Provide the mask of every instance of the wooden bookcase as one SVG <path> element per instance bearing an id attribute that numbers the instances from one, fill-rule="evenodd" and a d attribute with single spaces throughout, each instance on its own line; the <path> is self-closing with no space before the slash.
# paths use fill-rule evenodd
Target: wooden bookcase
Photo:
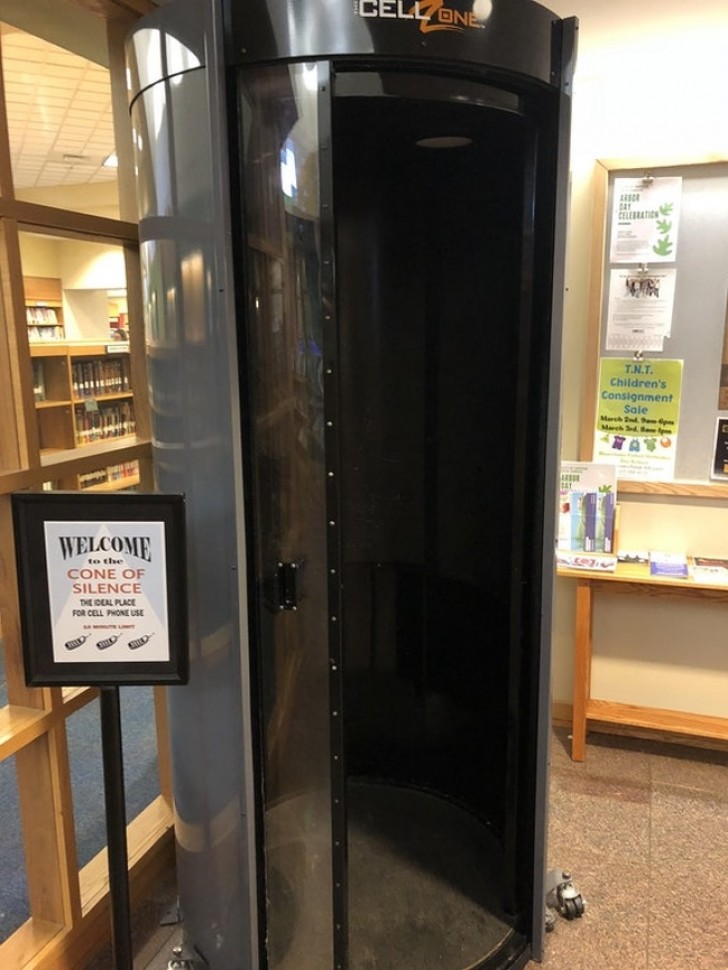
<path id="1" fill-rule="evenodd" d="M 24 277 L 25 307 L 29 341 L 65 340 L 62 298 L 61 280 L 51 277 Z"/>
<path id="2" fill-rule="evenodd" d="M 87 445 L 95 441 L 132 436 L 136 431 L 136 426 L 129 346 L 111 342 L 105 344 L 57 342 L 29 344 L 33 367 L 35 411 L 38 423 L 41 455 Z"/>
<path id="3" fill-rule="evenodd" d="M 65 339 L 62 281 L 58 278 L 25 276 L 23 282 L 29 352 L 32 370 L 33 395 L 41 465 L 66 452 L 101 442 L 136 439 L 136 411 L 130 343 L 113 339 L 111 330 L 107 341 L 72 341 Z M 75 473 L 43 483 L 48 487 L 76 490 L 117 490 L 136 487 L 140 484 L 139 461 L 114 463 L 82 474 Z M 54 314 L 43 324 L 39 324 L 40 312 Z"/>

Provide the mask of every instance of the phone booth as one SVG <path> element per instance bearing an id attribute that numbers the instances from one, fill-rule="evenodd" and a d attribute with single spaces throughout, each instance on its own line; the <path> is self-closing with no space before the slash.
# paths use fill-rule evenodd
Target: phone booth
<path id="1" fill-rule="evenodd" d="M 131 115 L 137 164 L 142 267 L 157 487 L 187 495 L 191 684 L 169 690 L 180 898 L 187 944 L 212 970 L 466 970 L 523 967 L 543 946 L 551 594 L 557 460 L 560 335 L 570 87 L 577 26 L 529 0 L 248 0 L 174 1 L 138 23 L 129 41 Z"/>

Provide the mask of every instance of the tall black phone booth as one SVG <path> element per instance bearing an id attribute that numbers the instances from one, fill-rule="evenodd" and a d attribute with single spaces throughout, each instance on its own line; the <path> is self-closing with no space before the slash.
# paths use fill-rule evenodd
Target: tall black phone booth
<path id="1" fill-rule="evenodd" d="M 576 26 L 529 0 L 299 0 L 209 0 L 205 3 L 175 0 L 138 24 L 128 45 L 156 476 L 159 487 L 187 495 L 190 685 L 170 690 L 179 889 L 187 944 L 210 968 L 288 970 L 470 970 L 524 966 L 543 946 L 549 652 L 568 122 Z"/>

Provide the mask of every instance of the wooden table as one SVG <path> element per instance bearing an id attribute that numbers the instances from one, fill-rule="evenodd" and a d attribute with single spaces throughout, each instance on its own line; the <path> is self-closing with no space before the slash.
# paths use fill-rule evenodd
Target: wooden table
<path id="1" fill-rule="evenodd" d="M 579 762 L 585 759 L 586 739 L 589 722 L 659 731 L 669 734 L 728 742 L 728 718 L 627 704 L 591 698 L 592 619 L 594 595 L 598 593 L 697 598 L 728 603 L 728 584 L 702 583 L 691 578 L 655 577 L 650 575 L 649 565 L 618 563 L 614 573 L 585 571 L 557 566 L 557 576 L 575 579 L 576 583 L 576 609 L 572 731 L 572 759 Z"/>

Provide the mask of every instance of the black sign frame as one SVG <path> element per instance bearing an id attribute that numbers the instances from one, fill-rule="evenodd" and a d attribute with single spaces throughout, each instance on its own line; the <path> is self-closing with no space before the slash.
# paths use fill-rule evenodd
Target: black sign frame
<path id="1" fill-rule="evenodd" d="M 728 418 L 724 417 L 718 417 L 716 423 L 713 456 L 713 464 L 711 472 L 712 479 L 724 480 L 728 479 Z"/>
<path id="2" fill-rule="evenodd" d="M 96 493 L 45 491 L 13 493 L 12 500 L 23 654 L 26 684 L 31 687 L 72 686 L 178 685 L 187 683 L 189 674 L 187 607 L 185 503 L 183 495 L 132 493 Z M 71 660 L 60 662 L 54 657 L 54 630 L 51 609 L 46 523 L 74 524 L 103 523 L 111 527 L 139 523 L 153 525 L 163 536 L 161 543 L 164 553 L 164 596 L 166 603 L 166 632 L 169 650 L 166 659 L 143 660 L 143 653 L 129 655 L 129 661 L 108 660 L 101 651 L 96 660 Z"/>

